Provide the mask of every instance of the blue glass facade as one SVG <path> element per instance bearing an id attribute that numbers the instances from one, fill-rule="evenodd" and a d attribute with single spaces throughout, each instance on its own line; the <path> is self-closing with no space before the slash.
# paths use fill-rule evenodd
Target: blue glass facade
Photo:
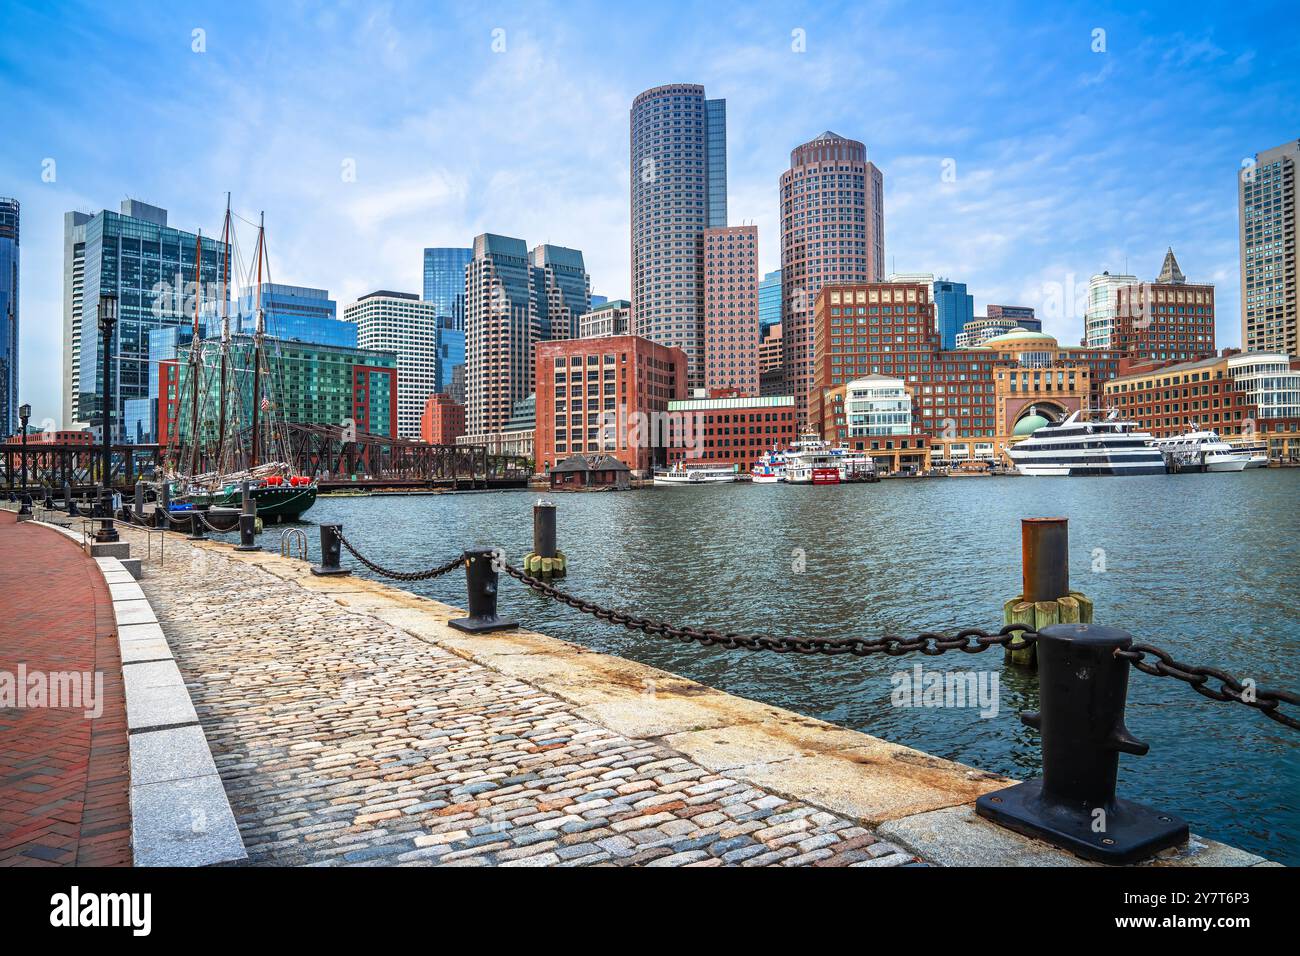
<path id="1" fill-rule="evenodd" d="M 264 312 L 266 334 L 279 340 L 352 348 L 357 348 L 357 328 L 355 324 L 337 319 L 337 306 L 326 290 L 278 284 L 264 283 L 261 287 L 261 307 Z M 255 331 L 256 312 L 251 291 L 240 298 L 236 316 L 232 317 L 232 333 L 252 335 Z M 213 326 L 213 335 L 219 334 L 219 327 Z"/>
<path id="2" fill-rule="evenodd" d="M 155 371 L 149 360 L 150 335 L 164 329 L 193 322 L 196 264 L 196 235 L 167 227 L 167 210 L 126 199 L 120 213 L 103 210 L 84 223 L 81 283 L 71 292 L 81 305 L 78 313 L 72 317 L 79 340 L 78 419 L 101 428 L 103 361 L 97 311 L 102 294 L 117 296 L 118 314 L 113 351 L 114 406 L 109 413 L 114 441 L 126 440 L 125 402 L 148 397 Z M 221 265 L 227 246 L 206 236 L 202 240 L 202 262 L 198 278 L 204 303 L 214 303 L 220 293 Z"/>
<path id="3" fill-rule="evenodd" d="M 726 103 L 725 99 L 705 100 L 706 126 L 706 147 L 708 179 L 708 227 L 713 228 L 726 227 L 728 223 L 727 210 Z"/>
<path id="4" fill-rule="evenodd" d="M 422 300 L 436 304 L 438 317 L 451 317 L 457 329 L 464 330 L 465 302 L 465 269 L 474 254 L 472 248 L 449 247 L 424 248 L 423 269 L 423 289 Z"/>
<path id="5" fill-rule="evenodd" d="M 781 269 L 765 274 L 759 285 L 759 311 L 760 337 L 764 330 L 781 321 Z"/>
<path id="6" fill-rule="evenodd" d="M 19 247 L 20 207 L 17 200 L 0 197 L 0 442 L 16 433 L 21 425 L 17 413 L 20 404 L 19 387 Z"/>
<path id="7" fill-rule="evenodd" d="M 974 317 L 974 296 L 968 295 L 966 284 L 947 280 L 935 280 L 933 287 L 933 294 L 937 326 L 940 336 L 942 349 L 949 350 L 956 348 L 956 336 Z"/>
<path id="8" fill-rule="evenodd" d="M 579 338 L 579 318 L 590 310 L 589 280 L 585 268 L 583 254 L 579 250 L 545 244 L 534 248 L 531 254 L 542 340 Z"/>
<path id="9" fill-rule="evenodd" d="M 463 327 L 455 328 L 451 317 L 438 318 L 437 331 L 437 392 L 451 394 L 453 376 L 456 366 L 465 366 L 465 331 Z"/>

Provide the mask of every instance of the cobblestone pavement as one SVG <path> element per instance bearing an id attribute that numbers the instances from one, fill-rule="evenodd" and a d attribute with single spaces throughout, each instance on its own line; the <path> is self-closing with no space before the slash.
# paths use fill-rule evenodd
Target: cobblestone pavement
<path id="1" fill-rule="evenodd" d="M 21 665 L 28 675 L 97 672 L 102 676 L 102 714 L 88 719 L 84 706 L 0 707 L 0 866 L 122 866 L 131 864 L 128 743 L 121 668 L 110 594 L 96 564 L 71 541 L 48 529 L 17 523 L 14 514 L 0 510 L 0 670 L 15 678 Z"/>
<path id="2" fill-rule="evenodd" d="M 431 864 L 534 866 L 610 865 L 693 866 L 742 865 L 895 866 L 913 858 L 850 820 L 713 773 L 655 742 L 629 738 L 574 715 L 570 705 L 527 684 L 458 657 L 378 620 L 260 570 L 171 538 L 165 568 L 150 565 L 143 583 L 188 685 L 252 862 L 279 865 L 364 865 Z"/>

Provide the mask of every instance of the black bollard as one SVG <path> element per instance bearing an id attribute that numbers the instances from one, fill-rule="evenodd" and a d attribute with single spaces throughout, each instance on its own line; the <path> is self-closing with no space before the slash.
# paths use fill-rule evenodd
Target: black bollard
<path id="1" fill-rule="evenodd" d="M 311 574 L 319 576 L 348 575 L 350 571 L 341 567 L 340 563 L 341 549 L 341 525 L 336 523 L 320 524 L 321 558 L 321 564 L 311 567 Z"/>
<path id="2" fill-rule="evenodd" d="M 1066 849 L 1088 860 L 1114 864 L 1130 863 L 1151 856 L 1165 848 L 1186 843 L 1189 831 L 1186 820 L 1115 796 L 1119 752 L 1143 756 L 1149 747 L 1131 735 L 1123 722 L 1130 664 L 1114 652 L 1132 645 L 1132 637 L 1122 629 L 1088 624 L 1055 624 L 1041 629 L 1037 639 L 1041 711 L 1021 714 L 1022 723 L 1041 731 L 1043 777 L 977 798 L 976 814 L 1010 829 Z"/>
<path id="3" fill-rule="evenodd" d="M 533 553 L 542 558 L 555 558 L 557 551 L 557 528 L 555 503 L 539 501 L 534 506 Z"/>
<path id="4" fill-rule="evenodd" d="M 197 541 L 205 540 L 205 529 L 201 518 L 201 514 L 197 506 L 192 506 L 190 512 L 190 532 L 186 540 Z"/>
<path id="5" fill-rule="evenodd" d="M 17 513 L 20 519 L 25 517 L 28 518 L 32 517 L 32 496 L 27 493 L 23 493 L 20 498 L 20 506 Z"/>
<path id="6" fill-rule="evenodd" d="M 164 480 L 160 487 L 155 510 L 156 515 L 160 513 L 160 519 L 157 525 L 165 530 L 169 530 L 171 526 L 170 517 L 170 488 L 167 482 Z"/>
<path id="7" fill-rule="evenodd" d="M 76 507 L 72 492 L 71 484 L 65 481 L 63 487 L 63 502 L 68 516 L 72 517 L 76 515 Z"/>
<path id="8" fill-rule="evenodd" d="M 43 505 L 46 511 L 51 511 L 55 510 L 54 500 L 51 489 L 47 487 L 45 493 Z"/>
<path id="9" fill-rule="evenodd" d="M 239 519 L 240 541 L 234 550 L 247 552 L 261 550 L 255 541 L 256 525 L 256 506 L 251 494 L 250 483 L 246 480 L 241 483 L 241 499 L 242 511 Z"/>
<path id="10" fill-rule="evenodd" d="M 134 518 L 137 523 L 143 524 L 145 488 L 143 482 L 137 482 L 135 486 L 134 495 Z"/>
<path id="11" fill-rule="evenodd" d="M 516 622 L 499 618 L 497 614 L 498 583 L 499 575 L 494 565 L 500 553 L 497 549 L 482 547 L 468 549 L 465 553 L 465 562 L 469 617 L 447 621 L 451 627 L 470 633 L 481 633 L 516 628 Z"/>

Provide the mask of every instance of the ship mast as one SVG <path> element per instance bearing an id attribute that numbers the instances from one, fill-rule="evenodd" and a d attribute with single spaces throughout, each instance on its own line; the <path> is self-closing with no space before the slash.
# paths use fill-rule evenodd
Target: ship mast
<path id="1" fill-rule="evenodd" d="M 199 390 L 200 346 L 201 342 L 199 319 L 202 289 L 201 275 L 202 253 L 202 236 L 200 228 L 196 237 L 195 298 L 190 355 L 191 398 L 190 461 L 189 475 L 198 474 L 199 458 Z"/>
<path id="2" fill-rule="evenodd" d="M 222 311 L 221 320 L 220 380 L 218 396 L 218 433 L 216 451 L 216 467 L 219 472 L 224 470 L 224 453 L 226 426 L 226 399 L 230 340 L 229 311 L 228 307 L 231 233 L 231 221 L 230 192 L 227 196 L 227 207 L 223 230 L 223 242 L 224 246 L 222 280 L 221 307 Z"/>
<path id="3" fill-rule="evenodd" d="M 252 402 L 251 416 L 252 426 L 251 456 L 248 466 L 250 470 L 257 467 L 259 456 L 260 403 L 262 352 L 264 329 L 264 316 L 262 304 L 262 266 L 265 253 L 264 226 L 264 212 L 260 217 L 257 244 L 257 275 L 254 290 L 256 305 L 256 316 L 254 334 L 254 352 Z"/>

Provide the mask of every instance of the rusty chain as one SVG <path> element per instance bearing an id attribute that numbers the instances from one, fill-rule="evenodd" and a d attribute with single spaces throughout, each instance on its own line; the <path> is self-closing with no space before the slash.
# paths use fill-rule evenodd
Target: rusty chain
<path id="1" fill-rule="evenodd" d="M 400 572 L 385 568 L 369 560 L 356 549 L 336 526 L 335 533 L 340 543 L 353 557 L 376 574 L 396 580 L 412 582 L 436 578 L 450 572 L 463 564 L 465 554 L 458 555 L 444 565 L 417 572 Z"/>
<path id="2" fill-rule="evenodd" d="M 951 636 L 927 631 L 911 639 L 890 635 L 874 639 L 859 638 L 781 637 L 755 634 L 745 635 L 705 628 L 681 627 L 608 609 L 589 601 L 571 595 L 506 563 L 500 566 L 509 575 L 538 593 L 602 620 L 650 635 L 730 649 L 787 653 L 866 656 L 877 652 L 896 657 L 914 651 L 933 657 L 951 650 L 979 653 L 993 646 L 1002 646 L 1017 642 L 1016 646 L 1028 646 L 1037 638 L 1036 632 L 1026 624 L 1008 624 L 995 634 L 976 628 L 964 629 Z"/>
<path id="3" fill-rule="evenodd" d="M 1293 729 L 1300 729 L 1300 720 L 1278 710 L 1281 702 L 1300 706 L 1300 695 L 1285 691 L 1277 691 L 1253 687 L 1253 681 L 1248 698 L 1246 684 L 1220 669 L 1212 667 L 1187 665 L 1177 661 L 1166 651 L 1146 644 L 1133 644 L 1127 649 L 1116 649 L 1115 656 L 1128 661 L 1132 666 L 1149 675 L 1175 678 L 1186 683 L 1199 694 L 1213 700 L 1236 702 L 1258 710 L 1270 719 Z M 1220 683 L 1220 687 L 1216 689 L 1206 684 L 1212 678 Z M 1147 655 L 1154 657 L 1155 661 L 1146 661 Z"/>

